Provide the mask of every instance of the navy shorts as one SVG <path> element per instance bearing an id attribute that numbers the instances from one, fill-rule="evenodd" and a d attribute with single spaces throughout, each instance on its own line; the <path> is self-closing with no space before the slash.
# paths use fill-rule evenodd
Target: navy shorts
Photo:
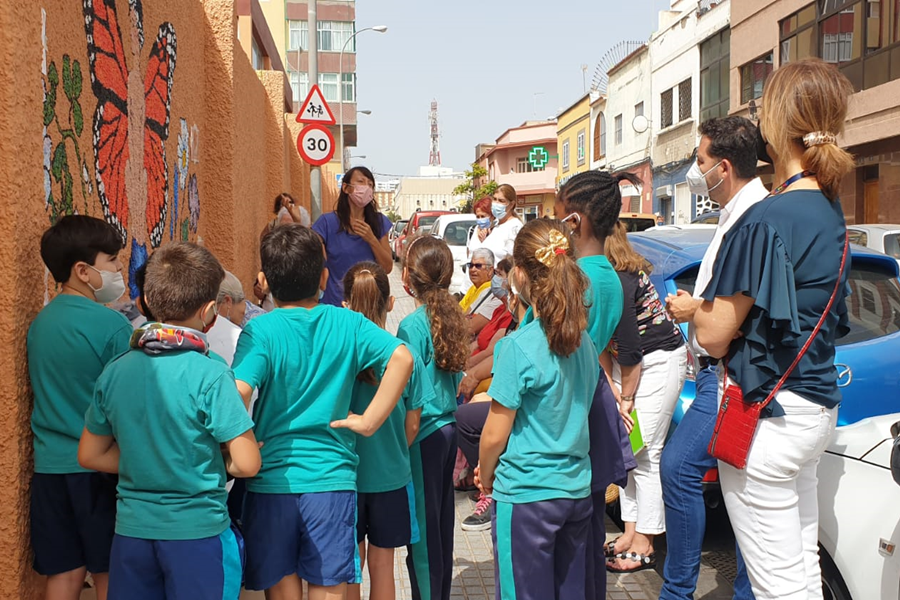
<path id="1" fill-rule="evenodd" d="M 109 571 L 111 548 L 115 529 L 117 476 L 100 473 L 51 474 L 35 473 L 32 480 L 30 521 L 31 539 L 34 555 L 33 569 L 40 574 L 47 576 L 61 574 L 84 566 L 90 573 L 105 573 Z"/>
<path id="2" fill-rule="evenodd" d="M 357 498 L 354 491 L 340 491 L 302 494 L 271 494 L 248 492 L 245 497 L 243 525 L 248 561 L 245 576 L 245 587 L 250 590 L 265 590 L 275 585 L 286 576 L 294 574 L 313 585 L 334 586 L 343 583 L 361 583 L 360 559 L 356 539 Z"/>
<path id="3" fill-rule="evenodd" d="M 193 540 L 149 540 L 116 535 L 112 547 L 108 600 L 156 600 L 163 598 L 170 600 L 217 600 L 238 598 L 241 589 L 242 559 L 239 535 L 233 526 L 217 536 Z"/>
<path id="4" fill-rule="evenodd" d="M 403 488 L 386 492 L 374 493 L 358 493 L 357 543 L 361 543 L 367 538 L 371 545 L 381 548 L 399 548 L 419 541 L 419 531 L 415 513 L 415 499 L 411 481 Z"/>

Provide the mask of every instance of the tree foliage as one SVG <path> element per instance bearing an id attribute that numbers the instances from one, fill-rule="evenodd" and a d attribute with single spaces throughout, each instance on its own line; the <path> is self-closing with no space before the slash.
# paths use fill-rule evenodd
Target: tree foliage
<path id="1" fill-rule="evenodd" d="M 490 180 L 482 186 L 476 186 L 476 181 L 488 175 L 488 171 L 482 166 L 477 163 L 472 163 L 471 169 L 464 171 L 465 181 L 452 190 L 454 195 L 465 195 L 466 199 L 461 208 L 461 212 L 466 213 L 471 213 L 476 200 L 493 194 L 499 185 L 496 181 Z"/>

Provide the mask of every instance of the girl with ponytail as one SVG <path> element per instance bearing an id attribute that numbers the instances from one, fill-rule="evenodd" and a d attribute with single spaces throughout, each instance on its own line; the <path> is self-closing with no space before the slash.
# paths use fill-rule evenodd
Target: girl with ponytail
<path id="1" fill-rule="evenodd" d="M 584 297 L 589 284 L 575 260 L 573 240 L 567 226 L 559 221 L 533 220 L 524 226 L 516 239 L 513 254 L 515 266 L 509 276 L 510 294 L 521 319 L 529 305 L 534 319 L 496 343 L 493 380 L 487 393 L 492 405 L 481 438 L 476 480 L 484 495 L 493 494 L 496 532 L 494 555 L 499 574 L 498 597 L 520 599 L 585 598 L 589 566 L 587 546 L 592 512 L 588 414 L 600 375 L 597 352 L 586 331 L 588 315 Z"/>
<path id="2" fill-rule="evenodd" d="M 611 357 L 604 351 L 620 321 L 624 304 L 622 286 L 618 276 L 604 253 L 606 242 L 617 223 L 622 204 L 620 182 L 640 185 L 640 179 L 629 173 L 612 174 L 605 171 L 591 171 L 574 175 L 560 190 L 554 207 L 557 218 L 563 220 L 572 232 L 578 257 L 577 262 L 591 284 L 587 293 L 588 315 L 588 332 L 595 347 L 600 353 L 600 363 L 605 374 L 600 377 L 588 421 L 591 443 L 590 455 L 592 471 L 591 489 L 594 512 L 591 529 L 588 563 L 596 566 L 589 575 L 587 599 L 592 600 L 606 598 L 605 539 L 605 524 L 606 490 L 611 485 L 625 485 L 628 470 L 637 466 L 613 387 Z M 635 372 L 626 367 L 623 371 L 623 395 L 633 394 L 636 387 Z M 629 548 L 615 548 L 616 553 Z"/>
<path id="3" fill-rule="evenodd" d="M 743 471 L 719 460 L 721 486 L 733 528 L 743 556 L 754 595 L 758 598 L 821 598 L 822 588 L 817 542 L 817 464 L 834 431 L 840 397 L 834 363 L 836 339 L 849 332 L 846 302 L 848 266 L 844 261 L 847 233 L 838 193 L 842 178 L 853 169 L 853 158 L 837 144 L 847 116 L 853 86 L 835 66 L 816 59 L 804 59 L 780 67 L 766 80 L 760 116 L 760 133 L 774 162 L 776 186 L 768 198 L 752 206 L 725 236 L 694 322 L 697 341 L 714 358 L 727 357 L 727 384 L 739 386 L 745 403 L 759 403 L 774 395 L 762 412 Z M 807 349 L 778 393 L 775 385 L 803 351 Z"/>
<path id="4" fill-rule="evenodd" d="M 430 378 L 424 377 L 424 365 L 416 358 L 413 374 L 402 397 L 383 425 L 371 437 L 357 436 L 356 449 L 359 460 L 357 471 L 357 538 L 362 568 L 367 563 L 371 585 L 370 600 L 394 600 L 396 596 L 394 577 L 394 549 L 418 541 L 418 529 L 413 520 L 414 513 L 409 451 L 408 447 L 418 432 L 422 403 L 432 397 Z M 344 307 L 360 313 L 383 329 L 387 314 L 393 309 L 394 299 L 390 293 L 390 283 L 384 270 L 376 263 L 366 261 L 353 266 L 343 278 Z M 379 382 L 370 368 L 359 375 L 352 394 L 351 413 L 363 414 L 373 399 Z M 360 584 L 350 584 L 346 595 L 349 600 L 360 600 Z"/>
<path id="5" fill-rule="evenodd" d="M 427 235 L 412 239 L 407 247 L 402 278 L 405 289 L 415 300 L 417 308 L 399 324 L 398 336 L 424 364 L 433 385 L 434 397 L 423 402 L 419 432 L 410 448 L 410 455 L 416 514 L 422 539 L 409 547 L 408 566 L 415 597 L 449 600 L 453 570 L 454 496 L 453 473 L 457 452 L 457 433 L 455 417 L 457 392 L 469 354 L 470 335 L 465 317 L 458 303 L 449 292 L 454 265 L 451 251 L 444 241 Z"/>

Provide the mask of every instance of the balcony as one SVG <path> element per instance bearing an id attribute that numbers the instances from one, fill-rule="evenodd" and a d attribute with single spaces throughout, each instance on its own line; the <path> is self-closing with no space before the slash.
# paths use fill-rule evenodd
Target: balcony
<path id="1" fill-rule="evenodd" d="M 500 184 L 508 184 L 515 188 L 518 195 L 525 195 L 533 193 L 553 191 L 555 188 L 555 182 L 557 174 L 557 167 L 548 167 L 544 171 L 540 171 L 527 173 L 511 173 L 499 175 L 496 180 Z"/>

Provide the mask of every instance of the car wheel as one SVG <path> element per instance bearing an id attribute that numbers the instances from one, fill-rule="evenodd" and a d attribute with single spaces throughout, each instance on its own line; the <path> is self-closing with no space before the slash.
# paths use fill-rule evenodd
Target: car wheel
<path id="1" fill-rule="evenodd" d="M 820 563 L 822 573 L 823 595 L 823 600 L 852 600 L 850 593 L 836 565 L 826 551 L 820 545 L 819 549 Z"/>

